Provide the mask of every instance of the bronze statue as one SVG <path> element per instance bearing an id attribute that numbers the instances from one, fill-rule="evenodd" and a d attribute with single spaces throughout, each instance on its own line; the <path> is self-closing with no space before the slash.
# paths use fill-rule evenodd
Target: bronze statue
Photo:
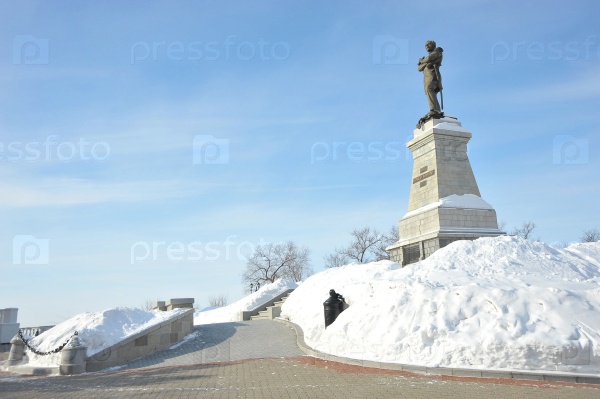
<path id="1" fill-rule="evenodd" d="M 424 73 L 424 89 L 428 99 L 430 110 L 419 122 L 418 127 L 425 121 L 432 118 L 439 118 L 443 117 L 443 98 L 442 91 L 443 89 L 441 75 L 439 69 L 440 68 L 443 56 L 443 49 L 440 47 L 436 47 L 436 43 L 433 41 L 426 41 L 425 47 L 429 55 L 425 57 L 420 58 L 418 64 L 418 70 Z M 441 108 L 437 98 L 437 92 L 440 92 L 442 105 Z"/>

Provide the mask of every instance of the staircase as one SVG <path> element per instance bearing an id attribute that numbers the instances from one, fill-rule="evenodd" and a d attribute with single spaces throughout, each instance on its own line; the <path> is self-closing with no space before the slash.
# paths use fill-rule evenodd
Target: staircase
<path id="1" fill-rule="evenodd" d="M 289 293 L 283 297 L 279 300 L 273 303 L 273 305 L 269 306 L 264 310 L 258 312 L 258 315 L 251 316 L 250 320 L 271 320 L 276 318 L 280 316 L 281 312 L 281 306 L 289 296 Z"/>

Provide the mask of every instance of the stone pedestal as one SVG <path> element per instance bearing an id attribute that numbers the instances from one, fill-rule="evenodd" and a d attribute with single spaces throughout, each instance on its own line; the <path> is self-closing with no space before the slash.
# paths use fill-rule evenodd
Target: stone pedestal
<path id="1" fill-rule="evenodd" d="M 3 344 L 11 342 L 11 340 L 18 332 L 20 324 L 17 321 L 18 308 L 7 308 L 3 309 L 0 309 L 0 344 Z"/>
<path id="2" fill-rule="evenodd" d="M 414 163 L 408 211 L 399 222 L 400 241 L 387 248 L 392 260 L 405 265 L 424 259 L 437 250 L 456 240 L 475 239 L 479 237 L 501 235 L 506 234 L 499 230 L 495 211 L 492 206 L 482 199 L 467 155 L 467 143 L 473 135 L 455 118 L 447 116 L 441 119 L 431 119 L 420 128 L 414 129 L 414 138 L 406 144 L 413 154 Z"/>
<path id="3" fill-rule="evenodd" d="M 194 300 L 194 298 L 173 298 L 167 301 L 166 302 L 166 308 L 167 310 L 171 310 L 181 308 L 193 308 Z"/>
<path id="4" fill-rule="evenodd" d="M 153 310 L 168 311 L 175 309 L 182 308 L 193 308 L 194 298 L 173 298 L 166 301 L 157 301 L 155 305 L 153 306 Z"/>
<path id="5" fill-rule="evenodd" d="M 86 357 L 87 347 L 82 346 L 77 336 L 71 338 L 71 342 L 61 351 L 61 361 L 59 369 L 59 373 L 62 375 L 69 375 L 80 374 L 86 372 Z"/>
<path id="6" fill-rule="evenodd" d="M 23 360 L 24 354 L 24 349 L 25 345 L 19 336 L 15 335 L 10 341 L 11 347 L 9 355 L 6 366 L 13 366 L 19 364 Z"/>

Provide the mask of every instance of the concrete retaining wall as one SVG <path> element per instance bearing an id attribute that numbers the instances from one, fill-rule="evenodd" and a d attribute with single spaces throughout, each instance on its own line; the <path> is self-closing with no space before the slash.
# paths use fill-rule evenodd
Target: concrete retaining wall
<path id="1" fill-rule="evenodd" d="M 121 365 L 133 360 L 167 348 L 180 341 L 194 329 L 193 320 L 194 309 L 190 309 L 176 318 L 168 320 L 158 325 L 153 326 L 130 337 L 90 357 L 86 357 L 86 372 L 98 371 L 110 367 Z"/>

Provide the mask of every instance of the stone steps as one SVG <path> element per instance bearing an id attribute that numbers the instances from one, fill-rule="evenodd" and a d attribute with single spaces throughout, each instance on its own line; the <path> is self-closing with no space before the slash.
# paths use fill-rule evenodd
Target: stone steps
<path id="1" fill-rule="evenodd" d="M 289 296 L 289 294 L 279 300 L 275 302 L 272 306 L 268 306 L 266 310 L 259 311 L 258 315 L 251 316 L 251 320 L 272 320 L 280 316 L 281 312 L 281 306 Z"/>
<path id="2" fill-rule="evenodd" d="M 281 311 L 281 306 L 289 294 L 295 290 L 293 288 L 289 288 L 284 291 L 274 296 L 270 299 L 252 309 L 240 312 L 238 320 L 241 321 L 267 319 L 271 320 L 279 316 Z"/>

